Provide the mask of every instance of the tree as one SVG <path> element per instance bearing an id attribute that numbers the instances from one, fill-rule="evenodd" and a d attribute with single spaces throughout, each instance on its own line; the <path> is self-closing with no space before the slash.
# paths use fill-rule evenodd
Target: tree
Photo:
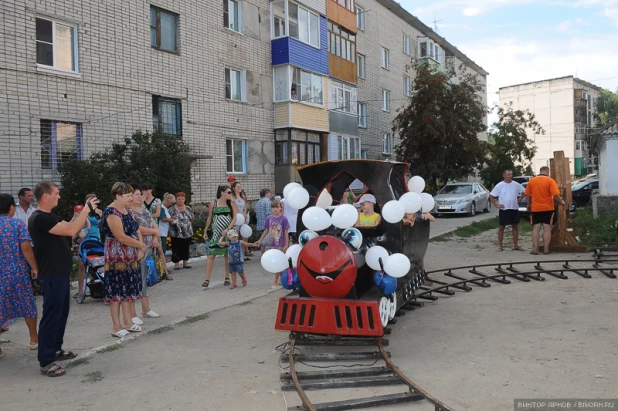
<path id="1" fill-rule="evenodd" d="M 594 115 L 597 127 L 602 127 L 610 122 L 618 119 L 618 88 L 614 94 L 607 89 L 602 89 L 595 108 Z"/>
<path id="2" fill-rule="evenodd" d="M 487 166 L 481 170 L 480 175 L 487 187 L 491 187 L 501 180 L 504 170 L 512 170 L 514 175 L 532 175 L 531 161 L 537 150 L 533 140 L 528 138 L 527 130 L 531 130 L 536 134 L 545 134 L 544 130 L 529 110 L 513 110 L 512 103 L 498 109 L 498 121 L 491 126 L 488 135 L 488 154 L 485 161 Z"/>
<path id="3" fill-rule="evenodd" d="M 436 186 L 438 180 L 445 182 L 451 179 L 460 179 L 474 173 L 483 164 L 486 143 L 478 139 L 478 134 L 486 130 L 484 122 L 487 112 L 479 93 L 484 92 L 484 86 L 476 75 L 466 73 L 462 64 L 457 70 L 451 66 L 446 67 L 444 73 L 431 64 L 415 61 L 412 66 L 416 73 L 412 86 L 412 95 L 407 106 L 401 109 L 393 124 L 393 131 L 401 136 L 401 142 L 395 149 L 397 159 L 411 163 L 411 172 L 421 176 Z M 450 81 L 456 77 L 457 81 Z"/>
<path id="4" fill-rule="evenodd" d="M 151 133 L 136 131 L 133 135 L 125 138 L 123 142 L 115 143 L 106 151 L 93 153 L 89 159 L 81 161 L 73 160 L 64 163 L 59 169 L 61 176 L 61 199 L 57 210 L 60 215 L 66 218 L 71 216 L 73 205 L 83 204 L 86 194 L 95 193 L 103 206 L 111 203 L 111 187 L 116 181 L 142 183 L 147 182 L 153 184 L 157 193 L 185 191 L 190 196 L 190 147 L 178 137 L 159 132 Z"/>

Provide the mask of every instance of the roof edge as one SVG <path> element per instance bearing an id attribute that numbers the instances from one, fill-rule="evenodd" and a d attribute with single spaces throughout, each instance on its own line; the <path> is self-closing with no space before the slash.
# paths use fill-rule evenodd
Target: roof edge
<path id="1" fill-rule="evenodd" d="M 600 91 L 603 89 L 593 84 L 586 81 L 573 76 L 574 75 L 567 75 L 569 76 L 564 76 L 552 78 L 533 81 L 500 87 L 498 90 L 514 87 L 522 86 L 527 85 L 549 81 L 565 79 L 571 78 L 575 82 L 580 83 L 590 88 Z"/>

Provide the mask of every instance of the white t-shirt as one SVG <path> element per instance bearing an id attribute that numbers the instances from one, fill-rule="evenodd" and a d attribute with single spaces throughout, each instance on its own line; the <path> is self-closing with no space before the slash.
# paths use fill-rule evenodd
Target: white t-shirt
<path id="1" fill-rule="evenodd" d="M 159 230 L 162 238 L 163 237 L 167 237 L 169 233 L 169 227 L 170 223 L 168 222 L 159 221 Z M 170 218 L 170 215 L 168 209 L 162 203 L 161 206 L 161 212 L 159 218 Z"/>
<path id="2" fill-rule="evenodd" d="M 288 203 L 286 199 L 285 198 L 281 200 L 284 206 L 284 210 L 283 214 L 287 219 L 289 223 L 290 228 L 289 226 L 288 232 L 290 233 L 294 233 L 296 232 L 297 220 L 298 210 L 291 207 Z"/>
<path id="3" fill-rule="evenodd" d="M 498 198 L 498 204 L 504 205 L 504 209 L 517 210 L 519 209 L 518 203 L 517 199 L 525 190 L 523 186 L 517 182 L 513 181 L 509 183 L 502 181 L 495 186 L 491 193 L 492 197 Z"/>

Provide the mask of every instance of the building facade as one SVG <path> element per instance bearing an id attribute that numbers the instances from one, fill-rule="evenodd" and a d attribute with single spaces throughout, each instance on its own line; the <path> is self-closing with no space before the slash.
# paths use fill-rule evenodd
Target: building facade
<path id="1" fill-rule="evenodd" d="M 513 109 L 530 110 L 545 131 L 545 134 L 536 135 L 529 130 L 529 138 L 536 142 L 537 152 L 533 160 L 533 169 L 536 173 L 543 166 L 549 166 L 549 162 L 555 151 L 564 151 L 566 157 L 570 158 L 570 171 L 572 176 L 584 176 L 595 171 L 599 160 L 590 156 L 588 150 L 590 130 L 595 127 L 594 112 L 601 88 L 572 76 L 563 77 L 499 88 L 500 107 L 512 102 Z"/>

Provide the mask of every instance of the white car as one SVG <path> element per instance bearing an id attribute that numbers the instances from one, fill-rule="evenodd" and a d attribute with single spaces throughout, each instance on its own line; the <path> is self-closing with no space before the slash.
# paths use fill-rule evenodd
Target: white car
<path id="1" fill-rule="evenodd" d="M 489 199 L 489 192 L 481 183 L 451 183 L 446 185 L 434 196 L 435 206 L 431 213 L 439 216 L 442 214 L 466 214 L 473 217 L 479 209 L 489 213 L 491 207 L 491 203 Z"/>

